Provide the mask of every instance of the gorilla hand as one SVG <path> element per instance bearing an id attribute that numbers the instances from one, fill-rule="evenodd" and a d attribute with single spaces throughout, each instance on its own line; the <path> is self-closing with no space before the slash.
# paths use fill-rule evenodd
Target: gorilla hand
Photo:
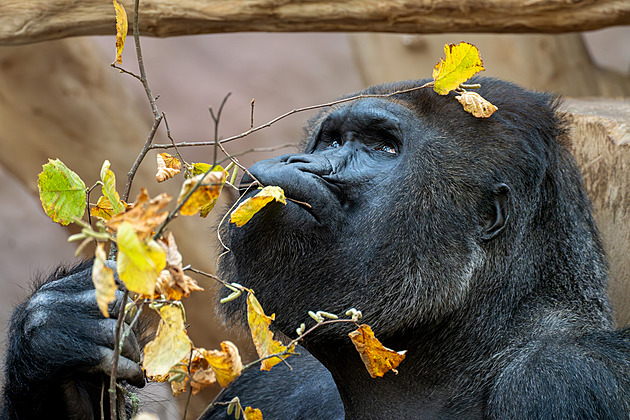
<path id="1" fill-rule="evenodd" d="M 114 352 L 116 316 L 124 307 L 122 300 L 123 292 L 116 291 L 116 300 L 109 305 L 110 319 L 104 318 L 97 306 L 91 277 L 92 263 L 84 263 L 69 270 L 58 269 L 26 302 L 16 308 L 11 320 L 8 355 L 5 364 L 6 381 L 4 391 L 2 418 L 75 418 L 87 419 L 100 417 L 100 395 L 108 385 Z M 118 364 L 118 377 L 136 386 L 144 386 L 143 372 L 138 364 L 140 358 L 140 348 L 134 332 L 129 332 L 122 349 Z"/>

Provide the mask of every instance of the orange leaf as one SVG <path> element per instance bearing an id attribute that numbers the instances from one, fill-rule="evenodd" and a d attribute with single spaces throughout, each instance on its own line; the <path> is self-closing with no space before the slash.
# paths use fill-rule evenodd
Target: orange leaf
<path id="1" fill-rule="evenodd" d="M 275 317 L 275 313 L 270 316 L 265 315 L 263 310 L 260 304 L 253 294 L 249 293 L 247 299 L 247 304 L 248 322 L 253 340 L 258 354 L 260 358 L 266 357 L 278 353 L 284 352 L 288 348 L 280 342 L 273 339 L 273 333 L 269 330 L 269 326 Z M 261 370 L 269 370 L 275 365 L 281 362 L 281 357 L 273 357 L 261 361 Z M 290 354 L 282 356 L 282 359 L 286 359 Z M 293 347 L 288 350 L 293 352 Z"/>
<path id="2" fill-rule="evenodd" d="M 362 324 L 359 329 L 352 332 L 349 335 L 369 373 L 372 378 L 381 377 L 387 372 L 391 370 L 397 374 L 396 368 L 405 357 L 406 350 L 398 352 L 394 351 L 383 346 L 375 336 L 371 328 L 367 324 Z"/>
<path id="3" fill-rule="evenodd" d="M 463 106 L 465 111 L 470 113 L 477 118 L 489 118 L 498 108 L 478 94 L 479 93 L 466 91 L 455 97 Z"/>
<path id="4" fill-rule="evenodd" d="M 463 83 L 471 77 L 484 69 L 483 64 L 476 46 L 465 42 L 457 44 L 446 44 L 444 47 L 445 55 L 445 59 L 441 59 L 436 65 L 433 72 L 434 84 L 434 90 L 441 95 L 446 95 L 452 90 L 457 88 Z"/>
<path id="5" fill-rule="evenodd" d="M 167 211 L 159 212 L 170 202 L 171 197 L 164 193 L 150 200 L 146 189 L 142 188 L 140 193 L 136 199 L 136 202 L 132 204 L 122 213 L 115 215 L 107 222 L 107 226 L 115 231 L 122 222 L 127 222 L 131 224 L 138 237 L 142 240 L 152 235 L 153 231 L 164 222 L 168 215 Z"/>
<path id="6" fill-rule="evenodd" d="M 159 153 L 157 156 L 157 168 L 156 179 L 158 182 L 162 182 L 168 180 L 181 171 L 181 162 L 175 157 L 167 153 Z"/>
<path id="7" fill-rule="evenodd" d="M 268 186 L 264 188 L 253 197 L 251 197 L 240 203 L 238 207 L 232 212 L 230 221 L 240 227 L 247 223 L 256 213 L 273 200 L 286 205 L 286 201 L 283 190 L 279 187 L 275 186 Z"/>
<path id="8" fill-rule="evenodd" d="M 199 213 L 201 217 L 206 217 L 217 201 L 227 177 L 227 172 L 221 169 L 212 171 L 204 175 L 198 175 L 186 180 L 182 186 L 178 200 L 178 204 L 185 198 L 196 184 L 201 180 L 203 180 L 199 186 L 188 198 L 180 210 L 181 215 L 192 215 Z"/>
<path id="9" fill-rule="evenodd" d="M 240 355 L 237 347 L 231 342 L 225 341 L 221 343 L 221 351 L 217 350 L 207 350 L 203 352 L 205 358 L 216 375 L 217 380 L 222 387 L 226 387 L 236 378 L 240 375 L 243 367 Z"/>
<path id="10" fill-rule="evenodd" d="M 115 0 L 113 2 L 116 14 L 116 48 L 117 52 L 115 62 L 122 65 L 122 53 L 124 46 L 128 30 L 128 21 L 126 12 L 123 6 Z"/>
<path id="11" fill-rule="evenodd" d="M 263 418 L 262 413 L 260 409 L 257 409 L 247 406 L 243 412 L 245 420 L 263 420 Z"/>

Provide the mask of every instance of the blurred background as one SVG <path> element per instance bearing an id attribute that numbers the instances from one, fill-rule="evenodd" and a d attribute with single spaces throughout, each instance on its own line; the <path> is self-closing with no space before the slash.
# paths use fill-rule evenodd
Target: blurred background
<path id="1" fill-rule="evenodd" d="M 238 34 L 190 36 L 163 39 L 147 38 L 141 39 L 149 82 L 161 112 L 165 112 L 175 141 L 212 141 L 214 128 L 207 108 L 217 109 L 227 93 L 232 93 L 223 110 L 219 131 L 224 138 L 250 129 L 250 102 L 255 98 L 254 125 L 262 124 L 291 109 L 321 103 L 376 83 L 406 79 L 430 77 L 433 66 L 443 55 L 443 44 L 467 41 L 478 46 L 487 70 L 481 74 L 511 80 L 530 89 L 550 91 L 570 97 L 630 98 L 630 27 L 615 27 L 599 31 L 558 35 L 495 35 L 463 34 L 429 35 L 357 34 Z M 97 180 L 103 159 L 110 160 L 122 192 L 126 175 L 149 132 L 153 118 L 140 82 L 109 67 L 115 56 L 114 36 L 65 39 L 21 46 L 0 47 L 0 265 L 0 325 L 6 326 L 14 305 L 27 296 L 33 276 L 48 272 L 60 262 L 74 262 L 74 246 L 65 240 L 73 232 L 52 222 L 43 212 L 37 194 L 37 175 L 48 158 L 59 158 L 91 185 Z M 191 338 L 198 347 L 215 348 L 225 339 L 236 341 L 248 361 L 253 358 L 247 337 L 225 328 L 215 317 L 216 302 L 210 281 L 196 277 L 206 291 L 192 296 L 186 303 Z M 227 206 L 226 199 L 209 218 L 181 217 L 172 224 L 186 265 L 213 272 L 219 249 L 216 237 L 217 218 Z M 267 129 L 225 146 L 232 153 L 301 141 L 303 123 L 314 114 L 304 113 L 292 116 Z M 177 197 L 182 178 L 158 185 L 154 179 L 156 151 L 148 155 L 134 183 L 132 198 L 143 185 L 153 197 L 164 190 Z M 212 162 L 212 147 L 181 149 L 186 160 Z M 246 154 L 239 159 L 247 166 L 260 159 L 296 150 L 288 147 L 276 151 Z M 128 37 L 122 67 L 137 72 L 132 36 Z M 165 401 L 162 418 L 177 411 L 165 393 L 155 390 L 152 399 Z M 199 413 L 207 402 L 210 391 L 200 398 L 194 398 L 191 413 Z M 163 124 L 155 143 L 167 142 Z"/>

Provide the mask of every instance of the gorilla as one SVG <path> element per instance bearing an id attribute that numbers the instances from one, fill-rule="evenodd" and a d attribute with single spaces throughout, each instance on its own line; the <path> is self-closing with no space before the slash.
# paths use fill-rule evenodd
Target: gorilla
<path id="1" fill-rule="evenodd" d="M 578 168 L 565 147 L 569 140 L 564 121 L 556 114 L 557 98 L 493 79 L 475 78 L 470 82 L 482 84 L 478 92 L 499 108 L 489 119 L 477 119 L 463 110 L 452 94 L 441 96 L 427 88 L 385 97 L 369 97 L 419 86 L 427 81 L 411 81 L 376 86 L 361 92 L 368 97 L 338 104 L 321 112 L 308 123 L 301 152 L 255 163 L 241 184 L 279 185 L 293 201 L 269 204 L 244 227 L 222 226 L 222 236 L 230 251 L 220 261 L 221 278 L 253 288 L 267 313 L 276 313 L 275 329 L 291 337 L 310 309 L 342 314 L 356 307 L 386 347 L 408 352 L 397 373 L 372 380 L 347 335 L 355 326 L 343 323 L 320 327 L 303 341 L 302 355 L 288 358 L 296 373 L 281 364 L 268 372 L 247 371 L 231 386 L 222 401 L 238 395 L 244 403 L 261 409 L 265 418 L 428 419 L 630 419 L 630 331 L 615 330 L 607 292 L 607 264 Z M 101 384 L 111 362 L 112 326 L 96 310 L 86 265 L 56 274 L 15 311 L 10 328 L 10 346 L 5 367 L 3 418 L 86 418 L 98 418 Z M 137 363 L 142 340 L 132 334 L 124 345 L 119 373 L 130 385 L 141 385 L 144 379 Z M 222 305 L 227 320 L 244 322 L 244 298 Z M 228 418 L 224 406 L 215 406 L 204 418 Z"/>

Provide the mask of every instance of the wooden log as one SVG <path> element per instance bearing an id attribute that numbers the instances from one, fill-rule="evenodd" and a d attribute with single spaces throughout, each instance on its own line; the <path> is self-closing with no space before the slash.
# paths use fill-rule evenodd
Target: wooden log
<path id="1" fill-rule="evenodd" d="M 583 100 L 567 100 L 563 106 L 570 121 L 572 143 L 570 148 L 582 170 L 585 187 L 592 201 L 598 226 L 602 235 L 610 266 L 611 281 L 609 288 L 617 323 L 621 326 L 630 325 L 630 253 L 630 100 L 622 100 L 585 99 Z"/>
<path id="2" fill-rule="evenodd" d="M 561 0 L 383 0 L 303 0 L 299 1 L 279 0 L 182 0 L 175 2 L 164 0 L 142 0 L 139 24 L 141 34 L 162 37 L 180 35 L 250 31 L 285 32 L 308 31 L 387 32 L 412 33 L 479 32 L 509 32 L 514 33 L 537 32 L 554 33 L 589 30 L 630 23 L 630 3 L 626 0 L 573 1 Z M 102 35 L 114 33 L 114 12 L 111 2 L 99 0 L 30 0 L 4 0 L 0 5 L 0 45 L 20 44 L 80 35 Z M 134 9 L 132 0 L 122 0 L 129 14 Z"/>

